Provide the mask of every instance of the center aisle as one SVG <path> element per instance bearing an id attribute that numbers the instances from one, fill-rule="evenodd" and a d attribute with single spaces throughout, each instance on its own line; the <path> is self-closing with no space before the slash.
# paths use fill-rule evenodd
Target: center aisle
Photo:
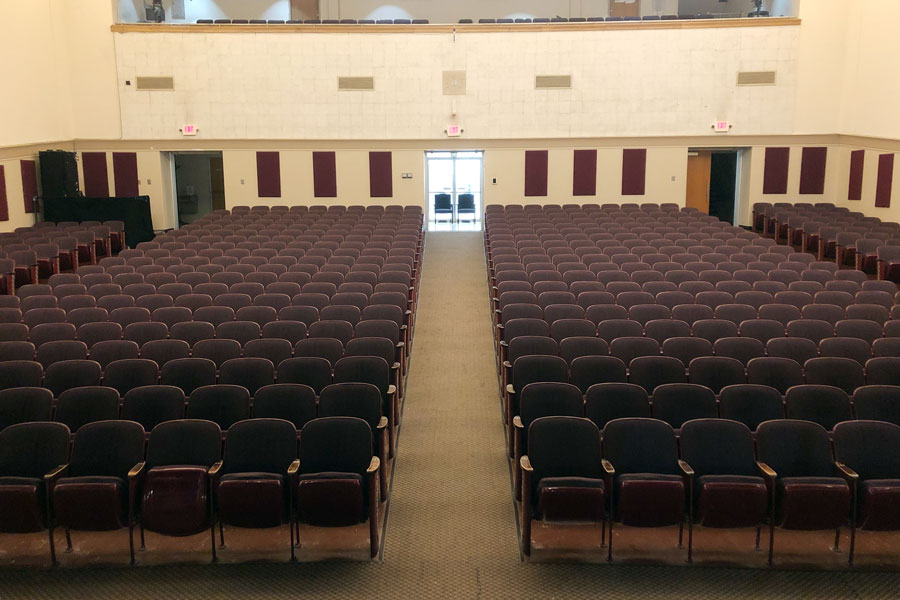
<path id="1" fill-rule="evenodd" d="M 394 569 L 417 574 L 422 596 L 437 597 L 453 589 L 452 597 L 475 598 L 481 593 L 479 578 L 485 568 L 512 567 L 519 562 L 514 512 L 510 494 L 508 469 L 504 456 L 504 432 L 501 424 L 481 233 L 428 233 L 419 293 L 415 336 L 385 540 L 384 561 Z"/>

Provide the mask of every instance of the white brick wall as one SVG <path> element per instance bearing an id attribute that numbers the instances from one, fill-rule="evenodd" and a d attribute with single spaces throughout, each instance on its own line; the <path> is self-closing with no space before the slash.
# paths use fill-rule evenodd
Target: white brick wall
<path id="1" fill-rule="evenodd" d="M 718 117 L 734 121 L 733 134 L 794 134 L 799 27 L 672 30 L 457 34 L 455 43 L 451 34 L 313 34 L 271 33 L 161 34 L 115 33 L 123 137 L 127 139 L 168 139 L 180 137 L 179 128 L 186 123 L 197 124 L 204 139 L 434 139 L 443 137 L 443 129 L 450 121 L 453 100 L 466 138 L 481 139 L 705 135 Z M 154 75 L 173 75 L 175 92 L 141 91 L 124 85 L 125 80 Z M 776 86 L 735 87 L 737 70 L 778 70 Z M 453 69 L 467 70 L 467 95 L 442 96 L 441 71 Z M 534 90 L 534 74 L 572 74 L 571 90 Z M 337 92 L 337 76 L 375 76 L 375 91 Z"/>

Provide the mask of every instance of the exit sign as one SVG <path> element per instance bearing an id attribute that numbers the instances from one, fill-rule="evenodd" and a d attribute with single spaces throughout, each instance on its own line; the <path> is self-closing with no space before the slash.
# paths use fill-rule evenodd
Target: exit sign
<path id="1" fill-rule="evenodd" d="M 727 133 L 731 129 L 731 125 L 729 121 L 716 121 L 713 126 L 715 133 Z"/>
<path id="2" fill-rule="evenodd" d="M 459 137 L 462 131 L 459 125 L 448 125 L 446 131 L 448 137 Z"/>
<path id="3" fill-rule="evenodd" d="M 182 128 L 182 134 L 185 136 L 196 136 L 198 130 L 196 125 L 184 125 Z"/>

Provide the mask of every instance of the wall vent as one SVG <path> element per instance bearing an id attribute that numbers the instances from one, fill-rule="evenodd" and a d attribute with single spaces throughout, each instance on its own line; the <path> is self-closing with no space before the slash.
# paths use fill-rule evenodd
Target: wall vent
<path id="1" fill-rule="evenodd" d="M 374 90 L 374 77 L 338 77 L 338 89 L 346 91 L 357 90 Z"/>
<path id="2" fill-rule="evenodd" d="M 535 78 L 535 89 L 548 89 L 571 88 L 571 75 L 537 75 Z"/>
<path id="3" fill-rule="evenodd" d="M 737 86 L 758 85 L 774 85 L 776 81 L 776 71 L 749 71 L 747 72 L 738 72 L 737 79 Z"/>
<path id="4" fill-rule="evenodd" d="M 139 90 L 174 90 L 174 77 L 136 77 L 136 88 Z"/>

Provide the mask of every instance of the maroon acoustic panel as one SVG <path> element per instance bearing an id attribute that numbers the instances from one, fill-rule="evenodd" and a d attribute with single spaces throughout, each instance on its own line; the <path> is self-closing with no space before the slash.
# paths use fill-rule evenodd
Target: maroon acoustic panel
<path id="1" fill-rule="evenodd" d="M 622 178 L 622 195 L 645 195 L 646 164 L 647 149 L 623 149 L 623 155 Z"/>
<path id="2" fill-rule="evenodd" d="M 113 163 L 115 195 L 118 197 L 135 197 L 139 195 L 139 187 L 137 161 L 136 153 L 130 152 L 113 152 Z"/>
<path id="3" fill-rule="evenodd" d="M 772 147 L 766 148 L 765 157 L 763 188 L 763 194 L 787 194 L 789 160 L 790 156 L 790 148 L 786 147 Z"/>
<path id="4" fill-rule="evenodd" d="M 314 197 L 337 197 L 336 180 L 336 167 L 335 152 L 312 152 L 313 164 Z"/>
<path id="5" fill-rule="evenodd" d="M 525 151 L 525 169 L 524 196 L 547 196 L 548 184 L 548 150 Z"/>
<path id="6" fill-rule="evenodd" d="M 24 205 L 24 209 L 26 214 L 35 212 L 33 199 L 38 195 L 37 181 L 36 164 L 34 160 L 20 160 L 20 166 L 22 181 Z"/>
<path id="7" fill-rule="evenodd" d="M 855 150 L 851 152 L 849 181 L 848 200 L 862 200 L 863 179 L 865 156 L 865 150 Z"/>
<path id="8" fill-rule="evenodd" d="M 573 196 L 592 196 L 596 195 L 597 150 L 575 150 L 574 155 L 573 178 Z"/>
<path id="9" fill-rule="evenodd" d="M 82 152 L 82 159 L 84 178 L 84 192 L 86 197 L 109 197 L 109 189 L 106 152 Z"/>
<path id="10" fill-rule="evenodd" d="M 801 162 L 801 169 L 799 194 L 824 194 L 827 154 L 827 147 L 805 147 L 802 149 Z"/>
<path id="11" fill-rule="evenodd" d="M 0 221 L 8 221 L 9 219 L 8 200 L 7 195 L 5 175 L 5 169 L 3 165 L 0 165 Z"/>
<path id="12" fill-rule="evenodd" d="M 370 197 L 392 197 L 392 152 L 369 152 Z"/>
<path id="13" fill-rule="evenodd" d="M 892 184 L 894 165 L 894 153 L 884 154 L 879 156 L 875 202 L 875 207 L 890 207 L 892 191 Z"/>
<path id="14" fill-rule="evenodd" d="M 280 162 L 280 156 L 278 152 L 256 152 L 257 166 L 258 196 L 262 198 L 268 197 L 273 198 L 281 198 Z"/>

